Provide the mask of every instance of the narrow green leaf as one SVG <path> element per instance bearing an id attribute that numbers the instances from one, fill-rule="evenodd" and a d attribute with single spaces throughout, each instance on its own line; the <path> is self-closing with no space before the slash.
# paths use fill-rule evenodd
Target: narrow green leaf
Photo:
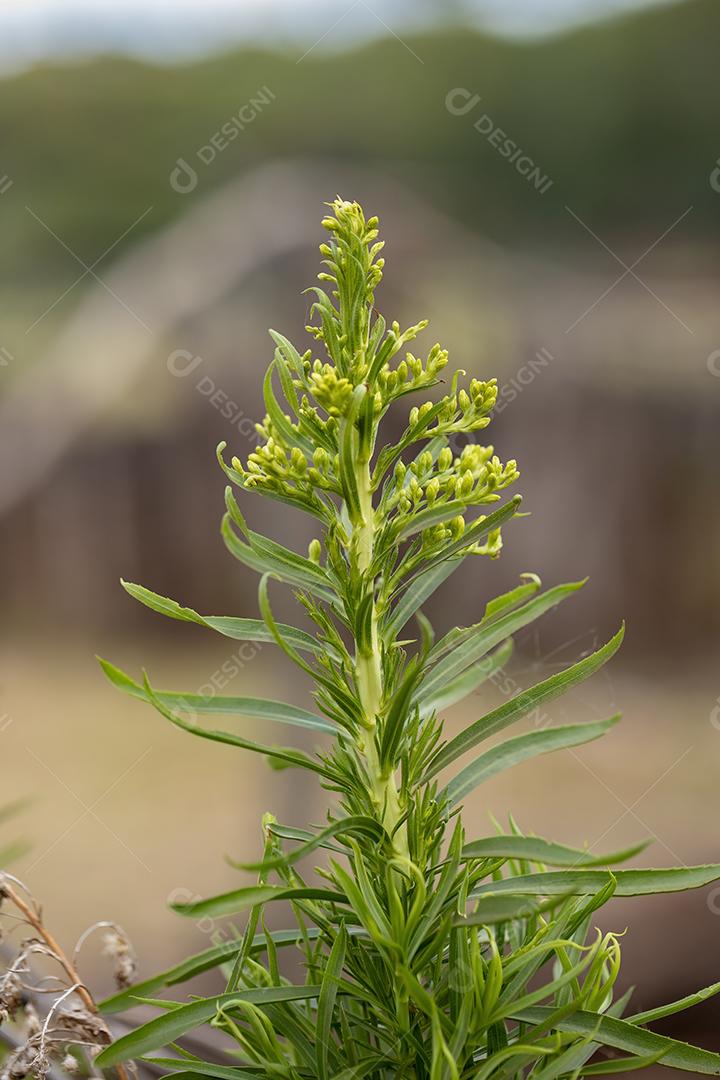
<path id="1" fill-rule="evenodd" d="M 533 1071 L 533 1080 L 556 1080 L 560 1077 L 572 1076 L 576 1078 L 585 1064 L 596 1052 L 599 1048 L 599 1044 L 592 1042 L 590 1035 L 578 1041 L 573 1040 L 564 1052 L 552 1057 L 548 1063 L 540 1069 Z"/>
<path id="2" fill-rule="evenodd" d="M 597 870 L 564 870 L 525 875 L 485 883 L 473 891 L 473 896 L 489 894 L 537 895 L 544 896 L 566 893 L 577 896 L 593 894 L 608 882 L 609 874 L 616 883 L 615 895 L 628 897 L 684 891 L 704 886 L 720 879 L 720 864 L 707 864 L 689 867 L 652 869 L 634 869 L 607 871 Z"/>
<path id="3" fill-rule="evenodd" d="M 619 715 L 603 721 L 576 725 L 570 725 L 531 732 L 509 739 L 480 755 L 452 779 L 445 789 L 452 805 L 456 804 L 476 787 L 498 773 L 539 755 L 583 744 L 598 738 L 607 732 L 620 719 Z"/>
<path id="4" fill-rule="evenodd" d="M 599 1044 L 592 1041 L 592 1035 L 587 1035 L 578 1041 L 573 1040 L 564 1052 L 556 1056 L 534 1076 L 534 1080 L 552 1080 L 569 1075 L 577 1076 L 582 1068 L 593 1056 L 599 1048 Z M 622 1017 L 624 1008 L 632 993 L 632 989 L 608 1006 L 606 1015 L 618 1017 Z"/>
<path id="5" fill-rule="evenodd" d="M 582 1035 L 590 1035 L 595 1042 L 640 1056 L 660 1055 L 664 1066 L 705 1074 L 720 1075 L 720 1055 L 636 1027 L 627 1021 L 590 1012 L 579 1011 L 557 1022 L 557 1030 Z M 546 1006 L 535 1006 L 516 1013 L 513 1018 L 521 1022 L 535 1025 L 543 1023 L 553 1010 Z"/>
<path id="6" fill-rule="evenodd" d="M 391 703 L 382 727 L 380 754 L 380 762 L 381 768 L 387 768 L 394 767 L 395 759 L 402 740 L 402 736 L 406 726 L 411 700 L 421 669 L 416 661 L 410 661 L 401 681 L 392 697 Z"/>
<path id="7" fill-rule="evenodd" d="M 127 582 L 121 579 L 122 586 L 132 597 L 152 610 L 177 620 L 191 622 L 212 629 L 226 637 L 241 641 L 276 643 L 262 620 L 227 616 L 203 616 L 190 608 L 181 606 L 175 601 L 161 596 L 139 585 Z M 314 653 L 329 650 L 325 643 L 319 643 L 314 637 L 299 629 L 283 624 L 279 624 L 284 636 L 293 643 L 295 647 L 304 651 Z"/>
<path id="8" fill-rule="evenodd" d="M 397 540 L 402 541 L 427 528 L 450 520 L 465 513 L 468 504 L 460 500 L 452 500 L 420 511 L 413 515 L 398 533 Z"/>
<path id="9" fill-rule="evenodd" d="M 287 404 L 298 418 L 300 413 L 300 403 L 293 379 L 293 372 L 287 362 L 284 349 L 278 345 L 275 351 L 274 358 L 284 396 Z M 312 454 L 313 442 L 308 439 L 308 445 Z M 303 384 L 306 385 L 305 374 L 303 369 Z"/>
<path id="10" fill-rule="evenodd" d="M 365 384 L 361 384 L 354 389 L 348 411 L 341 424 L 340 447 L 340 474 L 345 501 L 351 521 L 359 523 L 362 519 L 362 510 L 357 483 L 356 461 L 357 453 L 355 445 L 356 423 L 363 400 L 367 392 Z"/>
<path id="11" fill-rule="evenodd" d="M 254 1066 L 239 1065 L 225 1066 L 203 1061 L 192 1055 L 174 1058 L 154 1055 L 140 1059 L 157 1068 L 166 1068 L 173 1070 L 168 1074 L 175 1080 L 194 1080 L 198 1077 L 209 1077 L 215 1080 L 265 1080 L 264 1074 L 254 1071 Z"/>
<path id="12" fill-rule="evenodd" d="M 263 384 L 263 396 L 266 410 L 272 423 L 287 446 L 298 447 L 311 456 L 314 448 L 309 440 L 293 427 L 292 423 L 280 406 L 275 396 L 272 383 L 273 369 L 278 365 L 275 359 L 267 369 Z"/>
<path id="13" fill-rule="evenodd" d="M 442 562 L 431 569 L 417 576 L 412 589 L 406 591 L 396 604 L 389 608 L 384 624 L 385 631 L 391 638 L 395 637 L 415 613 L 436 590 L 464 561 L 464 557 L 455 557 Z"/>
<path id="14" fill-rule="evenodd" d="M 305 375 L 302 358 L 295 347 L 289 339 L 277 331 L 270 329 L 269 334 L 276 346 L 281 352 L 285 361 L 295 376 L 300 379 L 304 380 Z M 295 401 L 289 399 L 291 405 L 295 408 Z"/>
<path id="15" fill-rule="evenodd" d="M 456 916 L 453 925 L 457 927 L 480 925 L 489 925 L 512 920 L 528 918 L 537 915 L 548 907 L 526 897 L 502 896 L 483 896 L 478 899 L 474 908 L 466 914 Z M 552 906 L 556 906 L 559 901 L 555 901 Z"/>
<path id="16" fill-rule="evenodd" d="M 332 1018 L 338 991 L 339 982 L 344 965 L 347 937 L 344 924 L 340 925 L 323 975 L 322 986 L 318 1001 L 317 1022 L 317 1039 L 316 1046 L 318 1075 L 321 1080 L 328 1080 L 328 1063 L 331 1040 Z"/>
<path id="17" fill-rule="evenodd" d="M 627 1018 L 629 1022 L 638 1025 L 644 1025 L 677 1013 L 701 1003 L 720 993 L 720 981 L 683 998 L 648 1011 L 638 1013 Z"/>
<path id="18" fill-rule="evenodd" d="M 583 1076 L 615 1075 L 647 1068 L 663 1059 L 665 1051 L 662 1050 L 653 1054 L 642 1056 L 634 1056 L 611 1059 L 582 1067 L 579 1074 Z"/>
<path id="19" fill-rule="evenodd" d="M 522 859 L 557 866 L 569 867 L 582 866 L 609 866 L 628 860 L 648 847 L 649 840 L 619 851 L 601 855 L 594 855 L 587 851 L 576 849 L 535 837 L 516 835 L 497 835 L 470 842 L 463 847 L 462 854 L 463 858 L 495 858 Z"/>
<path id="20" fill-rule="evenodd" d="M 432 647 L 435 639 L 435 633 L 431 622 L 424 614 L 421 610 L 416 612 L 415 617 L 420 630 L 421 653 L 425 657 Z"/>
<path id="21" fill-rule="evenodd" d="M 337 735 L 337 728 L 314 714 L 291 704 L 264 699 L 240 696 L 206 696 L 198 694 L 154 690 L 154 696 L 168 708 L 192 715 L 231 715 L 282 723 L 318 731 L 326 734 Z M 108 679 L 131 696 L 152 704 L 152 699 L 143 686 L 105 660 L 99 659 L 100 664 Z"/>
<path id="22" fill-rule="evenodd" d="M 433 712 L 440 712 L 463 700 L 494 675 L 505 667 L 513 652 L 513 640 L 510 638 L 493 653 L 486 657 L 432 695 L 422 695 L 422 688 L 414 695 L 420 705 L 421 715 L 426 716 Z"/>
<path id="23" fill-rule="evenodd" d="M 498 1004 L 492 1015 L 493 1020 L 506 1019 L 522 1009 L 531 1007 L 549 998 L 559 1000 L 554 996 L 566 986 L 578 979 L 580 975 L 596 961 L 603 938 L 599 938 L 595 945 L 580 955 L 579 959 L 575 964 L 561 969 L 561 973 L 557 975 L 548 982 L 544 983 L 513 1001 Z"/>
<path id="24" fill-rule="evenodd" d="M 541 579 L 534 573 L 524 573 L 519 576 L 528 580 L 521 585 L 489 601 L 486 606 L 482 621 L 487 622 L 513 609 L 525 600 L 536 594 L 541 587 Z"/>
<path id="25" fill-rule="evenodd" d="M 182 1059 L 160 1059 L 152 1056 L 141 1060 L 156 1066 L 165 1060 L 165 1067 L 169 1067 L 173 1070 L 158 1079 L 165 1080 L 170 1077 L 174 1080 L 200 1080 L 200 1078 L 210 1077 L 214 1080 L 266 1080 L 266 1074 L 256 1072 L 246 1066 L 224 1067 L 198 1062 L 192 1059 L 183 1063 L 185 1067 L 179 1070 L 173 1068 L 174 1062 L 182 1062 Z"/>
<path id="26" fill-rule="evenodd" d="M 301 751 L 290 748 L 271 746 L 245 739 L 233 733 L 201 727 L 183 718 L 179 712 L 170 709 L 154 692 L 145 674 L 144 691 L 147 700 L 162 715 L 173 724 L 183 730 L 198 737 L 252 751 L 282 763 L 284 767 L 296 767 L 305 768 L 324 776 L 328 775 L 322 765 Z M 133 695 L 133 680 L 109 663 L 101 659 L 100 663 L 109 680 L 120 689 Z"/>
<path id="27" fill-rule="evenodd" d="M 170 1044 L 183 1035 L 213 1018 L 220 1007 L 231 1011 L 234 1000 L 260 1005 L 283 1002 L 316 999 L 320 991 L 320 986 L 300 986 L 265 987 L 219 995 L 213 998 L 203 999 L 175 1008 L 122 1037 L 102 1051 L 95 1060 L 99 1068 L 105 1069 L 132 1058 L 137 1058 L 151 1051 Z"/>
<path id="28" fill-rule="evenodd" d="M 187 958 L 179 964 L 122 990 L 99 1003 L 101 1013 L 109 1015 L 124 1011 L 137 1005 L 138 999 L 154 995 L 158 990 L 183 983 L 234 958 L 242 947 L 242 940 L 232 939 L 204 950 Z M 302 938 L 302 931 L 298 928 L 291 930 L 272 931 L 270 935 L 276 947 L 291 946 L 297 945 Z M 253 939 L 250 950 L 252 954 L 262 953 L 266 948 L 266 933 L 259 933 Z M 310 927 L 305 932 L 312 941 L 322 933 L 318 928 Z"/>
<path id="29" fill-rule="evenodd" d="M 584 659 L 513 697 L 463 730 L 437 753 L 426 773 L 427 780 L 485 739 L 497 733 L 546 703 L 560 696 L 592 675 L 604 665 L 617 651 L 623 639 L 624 627 L 603 647 Z"/>
<path id="30" fill-rule="evenodd" d="M 369 1048 L 364 1046 L 363 1051 L 367 1056 L 362 1062 L 348 1067 L 333 1075 L 331 1080 L 361 1080 L 370 1073 L 376 1070 L 381 1070 L 385 1067 L 387 1059 L 385 1055 L 375 1053 L 371 1052 Z"/>
<path id="31" fill-rule="evenodd" d="M 315 899 L 331 903 L 347 903 L 345 894 L 328 889 L 305 887 L 292 888 L 270 885 L 254 885 L 235 890 L 212 897 L 196 901 L 175 903 L 171 905 L 173 910 L 187 917 L 220 916 L 236 914 L 256 905 L 281 900 Z"/>
<path id="32" fill-rule="evenodd" d="M 268 592 L 268 582 L 272 575 L 265 573 L 258 584 L 258 601 L 261 615 L 269 631 L 278 645 L 291 660 L 311 677 L 319 677 L 313 669 L 299 654 L 291 643 L 283 635 L 273 615 Z"/>
<path id="33" fill-rule="evenodd" d="M 553 608 L 580 589 L 585 582 L 574 582 L 554 587 L 535 597 L 519 609 L 508 612 L 500 618 L 483 621 L 469 627 L 450 631 L 433 649 L 428 659 L 430 665 L 442 660 L 442 665 L 430 674 L 427 680 L 427 692 L 433 691 L 438 683 L 451 679 L 491 649 Z"/>
<path id="34" fill-rule="evenodd" d="M 356 614 L 354 633 L 357 651 L 364 656 L 371 656 L 373 648 L 372 631 L 374 608 L 374 595 L 370 590 L 359 602 Z"/>
<path id="35" fill-rule="evenodd" d="M 356 835 L 370 840 L 379 845 L 386 837 L 385 831 L 376 820 L 367 816 L 349 816 L 333 823 L 316 834 L 309 834 L 309 838 L 297 849 L 253 863 L 231 863 L 240 869 L 247 870 L 267 870 L 292 865 L 319 847 L 330 847 L 325 843 L 329 838 L 345 835 Z M 274 824 L 269 830 L 275 835 L 282 835 Z"/>
<path id="36" fill-rule="evenodd" d="M 326 571 L 312 561 L 284 546 L 247 528 L 229 486 L 226 490 L 226 504 L 229 512 L 225 517 L 223 535 L 238 559 L 259 572 L 270 572 L 278 575 L 281 579 L 305 588 L 332 603 L 335 599 L 334 586 Z M 244 544 L 233 530 L 233 523 L 243 531 L 248 542 Z"/>

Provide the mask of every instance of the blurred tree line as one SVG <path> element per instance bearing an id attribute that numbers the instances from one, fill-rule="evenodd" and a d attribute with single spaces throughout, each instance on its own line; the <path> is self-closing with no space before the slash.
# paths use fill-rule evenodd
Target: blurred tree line
<path id="1" fill-rule="evenodd" d="M 469 226 L 512 247 L 527 248 L 551 244 L 571 252 L 586 240 L 564 209 L 566 203 L 605 237 L 665 228 L 690 202 L 696 207 L 684 235 L 704 239 L 720 204 L 709 180 L 720 151 L 720 97 L 716 91 L 716 53 L 720 32 L 720 5 L 714 0 L 691 0 L 618 17 L 553 37 L 529 42 L 493 38 L 460 26 L 402 40 L 390 37 L 334 55 L 325 51 L 330 38 L 301 57 L 302 46 L 271 52 L 248 47 L 183 66 L 163 67 L 112 57 L 61 66 L 45 65 L 4 81 L 0 104 L 1 170 L 15 182 L 0 204 L 3 227 L 0 281 L 33 288 L 66 272 L 69 255 L 22 210 L 22 203 L 32 207 L 86 260 L 93 261 L 151 203 L 155 209 L 132 233 L 132 241 L 186 212 L 189 202 L 262 160 L 288 156 L 327 157 L 362 162 L 403 181 Z M 472 125 L 485 114 L 554 181 L 540 196 Z M 206 164 L 196 154 L 265 87 L 273 100 Z M 168 179 L 179 158 L 194 164 L 203 181 L 189 194 L 178 194 Z M 445 105 L 447 93 L 461 87 L 482 99 L 467 115 L 451 115 Z"/>

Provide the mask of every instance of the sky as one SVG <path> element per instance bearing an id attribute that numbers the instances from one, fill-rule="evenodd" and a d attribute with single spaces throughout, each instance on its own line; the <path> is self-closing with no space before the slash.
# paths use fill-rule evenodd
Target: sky
<path id="1" fill-rule="evenodd" d="M 0 0 L 0 68 L 5 71 L 18 70 L 46 57 L 93 55 L 100 51 L 117 51 L 164 61 L 194 56 L 249 39 L 266 43 L 298 42 L 326 49 L 390 32 L 402 33 L 432 25 L 455 14 L 491 30 L 514 35 L 537 35 L 620 11 L 650 5 L 654 0 L 301 0 L 84 0 Z"/>

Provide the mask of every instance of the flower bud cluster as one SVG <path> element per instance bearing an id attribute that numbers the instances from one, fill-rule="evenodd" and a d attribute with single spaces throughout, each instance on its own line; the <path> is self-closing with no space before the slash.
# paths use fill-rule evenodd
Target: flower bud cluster
<path id="1" fill-rule="evenodd" d="M 385 406 L 404 394 L 431 386 L 437 382 L 440 373 L 448 364 L 448 352 L 436 343 L 432 348 L 425 362 L 408 352 L 403 360 L 398 363 L 395 368 L 390 368 L 389 364 L 379 372 L 377 379 L 377 389 Z M 396 322 L 389 333 L 399 333 L 399 327 Z M 419 324 L 410 330 L 418 333 L 424 324 Z"/>
<path id="2" fill-rule="evenodd" d="M 323 446 L 317 447 L 309 459 L 299 446 L 288 446 L 267 415 L 261 424 L 256 424 L 256 431 L 266 439 L 248 457 L 246 467 L 237 456 L 232 458 L 232 466 L 243 478 L 244 486 L 283 495 L 302 496 L 312 500 L 314 488 L 341 494 L 341 488 L 337 478 L 339 471 L 338 455 L 329 453 Z M 327 429 L 337 430 L 337 421 L 332 417 L 324 422 L 315 414 L 315 420 Z M 299 425 L 292 425 L 294 431 L 298 430 Z"/>
<path id="3" fill-rule="evenodd" d="M 315 361 L 309 373 L 309 382 L 311 391 L 316 401 L 330 416 L 339 417 L 345 415 L 349 406 L 354 387 L 348 378 L 338 375 L 337 368 L 328 363 L 322 364 L 320 360 Z"/>
<path id="4" fill-rule="evenodd" d="M 379 221 L 377 217 L 365 219 L 363 211 L 359 204 L 337 198 L 331 205 L 332 214 L 322 219 L 322 226 L 333 235 L 333 244 L 320 244 L 320 251 L 329 270 L 318 275 L 319 279 L 332 282 L 341 287 L 343 282 L 357 273 L 358 256 L 361 260 L 361 266 L 365 273 L 367 294 L 371 294 L 382 278 L 384 259 L 377 257 L 384 246 L 384 241 L 377 241 Z"/>
<path id="5" fill-rule="evenodd" d="M 494 407 L 497 397 L 497 380 L 482 381 L 472 378 L 468 390 L 454 391 L 443 399 L 434 424 L 426 430 L 433 436 L 443 434 L 468 433 L 482 429 L 490 423 L 490 413 Z M 435 407 L 432 402 L 427 402 L 410 410 L 408 425 L 411 430 L 420 424 Z"/>
<path id="6" fill-rule="evenodd" d="M 395 466 L 392 483 L 386 493 L 386 513 L 395 510 L 393 524 L 398 534 L 411 523 L 414 517 L 423 511 L 435 508 L 441 510 L 443 505 L 460 502 L 467 507 L 485 504 L 496 501 L 500 491 L 512 484 L 519 476 L 516 461 L 510 460 L 503 465 L 491 446 L 485 447 L 470 443 L 457 457 L 449 447 L 442 448 L 436 460 L 429 451 L 424 451 L 407 467 L 401 460 Z M 422 535 L 424 545 L 432 547 L 446 542 L 459 540 L 465 532 L 465 519 L 461 513 L 424 529 Z M 500 537 L 490 545 L 497 546 Z"/>
<path id="7" fill-rule="evenodd" d="M 320 249 L 326 269 L 318 275 L 318 280 L 333 284 L 332 295 L 339 306 L 335 309 L 322 292 L 318 289 L 319 302 L 317 306 L 325 312 L 318 337 L 323 339 L 329 352 L 333 355 L 333 343 L 340 354 L 332 357 L 346 369 L 363 365 L 363 345 L 369 326 L 370 313 L 374 303 L 374 290 L 382 279 L 384 260 L 380 255 L 385 243 L 378 240 L 378 217 L 366 219 L 359 204 L 337 198 L 331 205 L 332 214 L 323 219 L 322 224 L 332 237 L 329 243 L 322 243 Z M 331 332 L 332 340 L 328 340 L 328 317 L 335 327 Z"/>
<path id="8" fill-rule="evenodd" d="M 332 236 L 321 247 L 326 271 L 320 277 L 335 283 L 331 296 L 316 288 L 313 310 L 321 325 L 307 329 L 326 346 L 328 360 L 314 359 L 310 350 L 301 355 L 280 335 L 273 335 L 278 347 L 274 361 L 286 401 L 275 404 L 257 429 L 261 443 L 249 456 L 245 468 L 236 457 L 232 462 L 244 485 L 336 517 L 334 497 L 347 498 L 347 476 L 354 464 L 346 459 L 359 439 L 360 426 L 344 443 L 341 468 L 340 437 L 346 426 L 356 386 L 364 383 L 376 424 L 395 399 L 438 384 L 448 363 L 448 352 L 435 343 L 424 360 L 404 348 L 428 325 L 424 320 L 402 331 L 397 321 L 386 328 L 384 318 L 375 312 L 371 293 L 383 271 L 375 217 L 366 220 L 358 204 L 336 199 L 322 224 Z M 490 446 L 469 445 L 456 456 L 448 445 L 437 456 L 423 451 L 409 467 L 399 461 L 393 478 L 386 480 L 380 507 L 390 538 L 418 535 L 424 549 L 461 541 L 466 529 L 464 510 L 492 502 L 519 476 L 514 460 L 503 464 Z M 498 394 L 497 381 L 472 379 L 465 389 L 458 386 L 462 371 L 452 377 L 449 393 L 437 404 L 429 400 L 410 410 L 408 426 L 398 447 L 386 447 L 378 453 L 373 484 L 381 483 L 389 463 L 415 442 L 477 432 L 487 425 Z M 480 550 L 491 554 L 499 550 L 500 536 L 491 536 Z M 365 436 L 369 417 L 364 405 Z M 371 431 L 368 446 L 375 441 Z"/>

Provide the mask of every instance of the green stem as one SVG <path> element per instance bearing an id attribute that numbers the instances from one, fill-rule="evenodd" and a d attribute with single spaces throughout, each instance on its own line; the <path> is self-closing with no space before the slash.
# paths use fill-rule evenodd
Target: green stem
<path id="1" fill-rule="evenodd" d="M 381 768 L 375 740 L 377 718 L 382 706 L 383 693 L 381 655 L 379 643 L 376 608 L 372 604 L 370 644 L 365 650 L 358 649 L 356 660 L 357 685 L 364 716 L 364 728 L 358 747 L 365 760 L 372 787 L 372 797 L 381 821 L 388 832 L 392 835 L 402 814 L 394 771 Z M 356 479 L 362 518 L 355 528 L 352 543 L 358 571 L 364 575 L 372 562 L 375 530 L 369 461 L 358 458 L 356 466 Z M 404 822 L 394 834 L 394 841 L 398 854 L 408 858 L 407 832 Z M 372 583 L 368 582 L 367 587 L 372 588 Z"/>

